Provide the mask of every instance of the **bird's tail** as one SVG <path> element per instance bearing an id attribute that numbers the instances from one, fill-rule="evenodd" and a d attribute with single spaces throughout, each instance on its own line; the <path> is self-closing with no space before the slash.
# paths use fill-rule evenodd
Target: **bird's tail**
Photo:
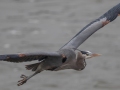
<path id="1" fill-rule="evenodd" d="M 30 65 L 25 65 L 25 68 L 28 70 L 36 71 L 38 67 L 41 63 L 40 61 L 39 63 L 29 64 Z"/>

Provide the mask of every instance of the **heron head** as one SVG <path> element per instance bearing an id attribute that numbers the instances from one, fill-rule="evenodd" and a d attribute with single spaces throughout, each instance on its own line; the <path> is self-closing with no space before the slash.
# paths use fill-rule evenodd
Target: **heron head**
<path id="1" fill-rule="evenodd" d="M 93 53 L 89 51 L 81 51 L 82 55 L 86 58 L 84 59 L 88 59 L 94 57 L 101 56 L 101 54 Z"/>

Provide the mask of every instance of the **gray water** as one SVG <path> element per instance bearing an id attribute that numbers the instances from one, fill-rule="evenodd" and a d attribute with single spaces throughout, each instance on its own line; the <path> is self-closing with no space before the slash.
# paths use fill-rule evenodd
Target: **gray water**
<path id="1" fill-rule="evenodd" d="M 100 16 L 115 5 L 120 3 L 120 0 L 0 0 L 0 54 L 6 54 L 22 52 L 48 51 L 57 51 L 61 47 L 68 41 L 81 29 L 87 24 Z M 90 37 L 86 42 L 79 47 L 79 49 L 84 50 L 89 50 L 93 52 L 102 54 L 102 56 L 87 60 L 87 66 L 83 71 L 67 70 L 56 72 L 45 71 L 39 74 L 28 81 L 25 85 L 18 87 L 16 82 L 21 79 L 18 77 L 22 74 L 29 75 L 33 73 L 33 72 L 25 70 L 24 65 L 29 63 L 20 63 L 16 64 L 16 63 L 5 62 L 1 61 L 0 64 L 0 90 L 120 90 L 120 17 L 113 22 L 103 28 Z"/>

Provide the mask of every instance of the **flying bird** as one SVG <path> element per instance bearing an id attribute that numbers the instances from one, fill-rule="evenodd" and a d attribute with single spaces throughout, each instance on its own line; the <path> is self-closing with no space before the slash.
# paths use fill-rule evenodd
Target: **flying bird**
<path id="1" fill-rule="evenodd" d="M 29 76 L 23 75 L 21 75 L 22 80 L 18 81 L 18 86 L 22 85 L 27 82 L 30 78 L 41 72 L 45 70 L 55 71 L 67 69 L 82 70 L 86 67 L 86 64 L 85 59 L 88 59 L 93 57 L 100 56 L 100 54 L 93 53 L 89 51 L 82 51 L 77 49 L 82 43 L 94 33 L 98 30 L 114 20 L 120 15 L 120 3 L 118 4 L 109 10 L 104 14 L 97 19 L 93 21 L 87 25 L 81 30 L 68 42 L 58 50 L 54 52 L 40 52 L 24 53 L 12 54 L 0 55 L 0 60 L 3 61 L 14 62 L 16 63 L 25 62 L 37 60 L 39 62 L 32 64 L 30 64 L 25 66 L 27 70 L 31 70 L 36 72 Z"/>

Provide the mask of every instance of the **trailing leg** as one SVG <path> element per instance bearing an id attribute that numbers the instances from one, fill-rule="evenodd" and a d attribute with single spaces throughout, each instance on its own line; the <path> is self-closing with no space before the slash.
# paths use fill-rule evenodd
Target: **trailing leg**
<path id="1" fill-rule="evenodd" d="M 29 76 L 23 75 L 19 76 L 24 79 L 20 80 L 19 80 L 17 85 L 19 86 L 24 84 L 25 83 L 31 78 L 37 74 L 41 72 L 42 71 L 36 71 L 35 73 Z"/>

